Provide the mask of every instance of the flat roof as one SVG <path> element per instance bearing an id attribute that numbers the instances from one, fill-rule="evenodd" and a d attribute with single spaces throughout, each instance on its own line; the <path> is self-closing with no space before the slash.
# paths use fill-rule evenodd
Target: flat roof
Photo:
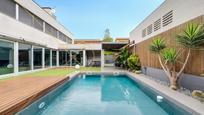
<path id="1" fill-rule="evenodd" d="M 123 47 L 129 43 L 125 43 L 111 42 L 103 42 L 102 45 L 102 49 L 107 50 L 111 50 L 109 51 L 115 50 L 119 50 Z"/>

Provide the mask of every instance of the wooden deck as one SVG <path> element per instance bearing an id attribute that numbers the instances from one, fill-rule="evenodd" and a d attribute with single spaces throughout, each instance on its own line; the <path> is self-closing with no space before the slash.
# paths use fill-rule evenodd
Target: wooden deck
<path id="1" fill-rule="evenodd" d="M 28 105 L 34 101 L 38 99 L 45 94 L 57 86 L 61 84 L 65 81 L 69 79 L 69 77 L 56 77 L 52 76 L 54 77 L 21 77 L 14 79 L 2 81 L 0 81 L 0 115 L 12 115 L 20 110 L 24 108 Z"/>

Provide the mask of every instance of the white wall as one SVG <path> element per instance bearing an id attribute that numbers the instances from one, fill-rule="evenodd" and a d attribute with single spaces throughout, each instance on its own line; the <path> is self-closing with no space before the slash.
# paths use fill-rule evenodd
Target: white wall
<path id="1" fill-rule="evenodd" d="M 16 2 L 27 9 L 28 10 L 42 19 L 57 29 L 72 39 L 73 39 L 73 36 L 71 32 L 58 22 L 48 13 L 44 10 L 37 4 L 31 0 L 13 0 Z"/>
<path id="2" fill-rule="evenodd" d="M 60 49 L 65 49 L 63 48 L 68 49 L 79 49 L 92 50 L 102 50 L 102 44 L 69 44 L 71 45 L 66 45 L 66 47 L 61 46 L 63 47 Z"/>
<path id="3" fill-rule="evenodd" d="M 167 0 L 158 8 L 141 23 L 133 30 L 130 33 L 130 41 L 135 40 L 135 43 L 141 42 L 142 41 L 159 34 L 183 23 L 195 18 L 199 16 L 204 15 L 204 0 Z M 142 38 L 142 30 L 146 28 L 151 24 L 152 24 L 157 20 L 160 18 L 162 19 L 162 16 L 169 12 L 169 11 L 173 10 L 173 22 L 167 26 L 165 27 L 163 27 L 155 32 L 151 33 L 152 34 L 145 36 L 147 37 Z"/>
<path id="4" fill-rule="evenodd" d="M 66 43 L 45 33 L 36 29 L 21 22 L 4 14 L 0 13 L 0 35 L 3 35 L 15 38 L 20 40 L 24 39 L 26 41 L 32 42 L 46 46 L 50 48 L 58 49 L 59 44 L 64 44 Z"/>

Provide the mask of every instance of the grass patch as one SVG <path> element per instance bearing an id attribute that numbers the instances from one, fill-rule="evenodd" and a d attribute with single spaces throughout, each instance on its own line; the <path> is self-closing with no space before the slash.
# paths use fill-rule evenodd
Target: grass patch
<path id="1" fill-rule="evenodd" d="M 46 70 L 35 72 L 21 75 L 14 77 L 11 76 L 7 78 L 1 79 L 0 80 L 1 81 L 13 79 L 21 77 L 63 77 L 76 71 L 101 71 L 101 68 L 99 67 L 82 67 L 79 69 L 77 69 L 69 67 L 59 67 L 57 68 L 53 68 Z"/>

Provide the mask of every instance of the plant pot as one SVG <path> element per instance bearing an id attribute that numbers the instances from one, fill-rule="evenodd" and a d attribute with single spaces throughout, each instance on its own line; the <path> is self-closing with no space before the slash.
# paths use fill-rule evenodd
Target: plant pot
<path id="1" fill-rule="evenodd" d="M 177 86 L 173 85 L 172 86 L 171 84 L 170 89 L 175 90 L 179 89 L 178 88 Z"/>
<path id="2" fill-rule="evenodd" d="M 141 74 L 143 72 L 140 70 L 136 70 L 135 73 L 137 74 Z"/>
<path id="3" fill-rule="evenodd" d="M 204 73 L 199 76 L 204 77 Z"/>

